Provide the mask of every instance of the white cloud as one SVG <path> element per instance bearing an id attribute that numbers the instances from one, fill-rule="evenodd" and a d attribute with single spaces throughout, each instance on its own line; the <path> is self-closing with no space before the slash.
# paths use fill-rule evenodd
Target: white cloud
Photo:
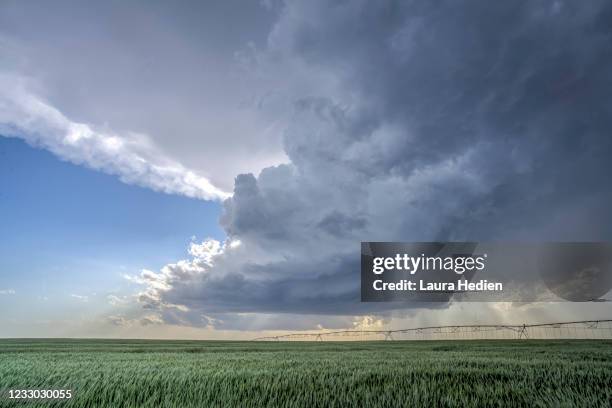
<path id="1" fill-rule="evenodd" d="M 162 294 L 166 291 L 171 290 L 173 286 L 173 282 L 189 279 L 204 273 L 213 266 L 214 260 L 226 252 L 238 248 L 240 245 L 230 240 L 223 243 L 213 239 L 208 239 L 199 244 L 195 243 L 190 243 L 189 253 L 193 258 L 189 260 L 180 260 L 175 263 L 166 265 L 157 273 L 143 268 L 139 276 L 125 275 L 123 277 L 131 282 L 147 287 L 138 296 L 140 302 L 164 309 L 176 309 L 183 312 L 189 311 L 189 308 L 185 305 L 162 301 Z"/>
<path id="2" fill-rule="evenodd" d="M 139 320 L 139 323 L 144 326 L 153 325 L 163 324 L 164 322 L 158 315 L 152 314 L 149 315 L 145 316 Z"/>
<path id="3" fill-rule="evenodd" d="M 155 314 L 147 314 L 140 317 L 129 317 L 117 315 L 112 315 L 105 318 L 106 322 L 107 322 L 114 326 L 130 328 L 130 327 L 157 325 L 164 323 L 159 316 Z"/>
<path id="4" fill-rule="evenodd" d="M 0 295 L 15 295 L 16 293 L 17 292 L 13 289 L 0 289 Z"/>
<path id="5" fill-rule="evenodd" d="M 80 301 L 87 302 L 89 299 L 89 297 L 85 295 L 72 294 L 69 296 Z"/>
<path id="6" fill-rule="evenodd" d="M 130 132 L 118 132 L 108 129 L 98 128 L 88 124 L 72 121 L 61 112 L 28 90 L 27 81 L 14 75 L 0 74 L 0 86 L 3 90 L 0 96 L 0 135 L 21 138 L 32 146 L 45 148 L 64 160 L 117 176 L 125 183 L 137 185 L 165 193 L 178 194 L 193 198 L 209 200 L 219 200 L 227 198 L 229 194 L 214 186 L 204 177 L 188 169 L 181 164 L 168 158 L 155 145 L 147 135 Z"/>
<path id="7" fill-rule="evenodd" d="M 123 306 L 129 303 L 129 298 L 124 296 L 118 296 L 111 294 L 107 296 L 107 300 L 110 305 L 113 306 Z"/>
<path id="8" fill-rule="evenodd" d="M 111 315 L 106 317 L 105 320 L 109 323 L 114 326 L 125 327 L 129 327 L 133 325 L 133 321 L 122 316 Z"/>

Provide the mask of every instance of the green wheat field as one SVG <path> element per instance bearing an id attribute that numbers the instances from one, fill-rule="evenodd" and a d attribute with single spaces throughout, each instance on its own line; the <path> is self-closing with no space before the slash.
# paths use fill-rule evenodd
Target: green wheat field
<path id="1" fill-rule="evenodd" d="M 112 340 L 35 340 L 12 339 L 0 341 L 0 406 L 5 407 L 270 407 L 520 407 L 609 407 L 612 403 L 612 341 L 507 341 L 501 340 L 481 341 L 293 342 L 235 342 Z M 10 400 L 9 389 L 71 389 L 74 397 L 69 400 Z"/>

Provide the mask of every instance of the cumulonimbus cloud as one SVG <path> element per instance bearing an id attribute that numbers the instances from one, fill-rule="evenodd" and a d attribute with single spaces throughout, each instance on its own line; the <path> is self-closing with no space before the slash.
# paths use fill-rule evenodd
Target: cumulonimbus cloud
<path id="1" fill-rule="evenodd" d="M 612 28 L 604 23 L 612 10 L 609 2 L 483 2 L 334 2 L 322 1 L 286 2 L 260 59 L 273 58 L 276 67 L 300 67 L 292 72 L 333 77 L 335 87 L 293 94 L 294 114 L 285 131 L 284 148 L 292 163 L 264 169 L 258 176 L 247 174 L 237 176 L 233 196 L 225 202 L 221 223 L 232 242 L 238 239 L 242 245 L 232 250 L 213 245 L 216 251 L 206 263 L 192 248 L 193 259 L 167 265 L 158 273 L 145 271 L 139 279 L 147 286 L 139 298 L 146 308 L 158 310 L 166 321 L 197 325 L 227 313 L 366 314 L 377 309 L 359 302 L 359 241 L 500 240 L 603 240 L 612 238 L 609 209 L 612 203 L 609 187 L 612 118 L 610 93 L 612 54 L 608 51 Z M 393 307 L 430 307 L 422 304 Z"/>
<path id="2" fill-rule="evenodd" d="M 166 193 L 182 195 L 193 198 L 207 200 L 222 200 L 229 197 L 228 193 L 216 187 L 205 178 L 186 168 L 181 164 L 168 158 L 154 146 L 146 135 L 129 132 L 117 132 L 107 129 L 97 128 L 91 125 L 72 121 L 58 110 L 27 89 L 26 81 L 14 75 L 5 74 L 0 76 L 0 85 L 2 89 L 0 96 L 0 136 L 21 138 L 31 145 L 49 150 L 61 159 L 110 174 L 118 176 L 121 181 Z"/>

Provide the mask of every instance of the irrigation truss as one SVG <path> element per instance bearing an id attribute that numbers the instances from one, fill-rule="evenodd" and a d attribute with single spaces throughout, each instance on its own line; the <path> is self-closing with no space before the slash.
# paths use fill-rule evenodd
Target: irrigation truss
<path id="1" fill-rule="evenodd" d="M 612 319 L 604 320 L 589 320 L 534 324 L 503 325 L 487 324 L 431 326 L 413 328 L 389 330 L 375 329 L 361 329 L 314 332 L 297 332 L 280 335 L 259 337 L 252 340 L 257 341 L 309 341 L 378 340 L 455 340 L 490 339 L 612 339 Z"/>

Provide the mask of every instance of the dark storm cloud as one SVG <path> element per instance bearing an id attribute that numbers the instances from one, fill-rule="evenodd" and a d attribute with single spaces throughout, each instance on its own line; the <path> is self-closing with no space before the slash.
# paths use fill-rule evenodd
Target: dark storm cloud
<path id="1" fill-rule="evenodd" d="M 439 191 L 423 191 L 422 198 L 439 193 L 439 199 L 454 202 L 467 201 L 465 210 L 478 214 L 456 232 L 470 238 L 475 232 L 489 236 L 493 233 L 514 234 L 505 226 L 496 229 L 494 221 L 521 214 L 542 225 L 544 215 L 568 209 L 578 217 L 582 205 L 588 213 L 609 196 L 606 180 L 611 143 L 610 95 L 612 51 L 609 25 L 612 8 L 607 2 L 572 3 L 562 2 L 470 2 L 337 3 L 328 7 L 301 3 L 286 13 L 271 36 L 271 41 L 281 52 L 288 53 L 310 65 L 335 71 L 348 93 L 358 97 L 356 118 L 312 108 L 319 116 L 336 122 L 337 143 L 296 132 L 286 134 L 286 151 L 295 164 L 306 160 L 315 172 L 322 162 L 335 161 L 364 173 L 368 181 L 378 177 L 410 177 L 429 167 L 470 155 L 466 169 L 478 177 L 481 190 L 474 196 L 459 185 L 430 186 Z M 583 238 L 602 239 L 610 236 L 610 230 L 599 228 Z M 549 236 L 553 239 L 577 239 L 574 231 L 565 231 L 563 236 Z M 438 238 L 453 234 L 453 228 L 446 222 Z M 547 233 L 548 224 L 538 231 L 529 228 L 528 235 Z M 393 127 L 394 132 L 378 137 L 385 127 Z M 354 157 L 345 157 L 349 149 L 360 149 Z M 407 228 L 415 221 L 406 217 Z M 466 221 L 465 213 L 456 216 Z M 605 214 L 590 214 L 594 219 Z M 534 226 L 518 223 L 517 227 Z"/>
<path id="2" fill-rule="evenodd" d="M 315 88 L 292 95 L 294 114 L 284 133 L 284 148 L 292 164 L 265 169 L 259 176 L 243 175 L 236 177 L 234 196 L 226 201 L 222 225 L 232 240 L 241 240 L 240 248 L 219 253 L 211 264 L 201 265 L 190 273 L 165 271 L 153 278 L 163 289 L 149 291 L 149 303 L 185 304 L 191 313 L 268 312 L 361 314 L 375 311 L 359 304 L 358 241 L 391 240 L 612 240 L 612 224 L 609 213 L 612 197 L 609 185 L 612 151 L 612 5 L 608 2 L 519 1 L 513 2 L 470 1 L 346 2 L 288 2 L 282 9 L 261 58 L 275 61 L 280 76 L 284 67 L 291 67 L 305 77 L 328 78 L 330 86 Z"/>

